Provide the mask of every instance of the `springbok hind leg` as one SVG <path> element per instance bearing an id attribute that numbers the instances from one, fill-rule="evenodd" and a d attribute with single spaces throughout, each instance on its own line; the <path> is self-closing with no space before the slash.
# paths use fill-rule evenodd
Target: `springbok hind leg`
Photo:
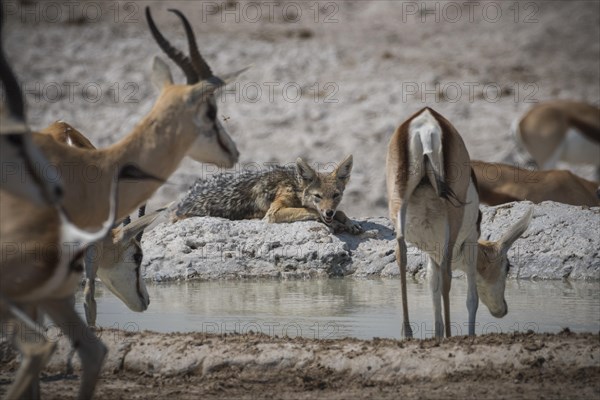
<path id="1" fill-rule="evenodd" d="M 404 238 L 397 238 L 396 254 L 397 262 L 399 266 L 401 281 L 401 293 L 403 317 L 403 324 L 402 333 L 405 338 L 412 338 L 413 334 L 411 326 L 410 327 L 407 298 L 407 280 L 406 276 L 407 254 L 407 247 Z"/>
<path id="2" fill-rule="evenodd" d="M 397 241 L 396 254 L 397 262 L 399 266 L 401 281 L 401 292 L 403 316 L 403 334 L 405 338 L 413 338 L 413 332 L 410 325 L 408 309 L 407 280 L 406 276 L 407 260 L 407 248 L 405 240 L 407 203 L 406 201 L 399 207 L 397 218 L 397 230 L 396 237 Z M 407 191 L 407 199 L 411 193 Z"/>
<path id="3" fill-rule="evenodd" d="M 107 350 L 103 343 L 96 337 L 94 333 L 81 319 L 77 314 L 69 298 L 56 300 L 48 301 L 41 306 L 51 319 L 60 327 L 64 334 L 68 336 L 71 341 L 72 345 L 76 348 L 81 360 L 82 370 L 82 375 L 78 399 L 89 399 L 92 397 L 95 387 Z"/>

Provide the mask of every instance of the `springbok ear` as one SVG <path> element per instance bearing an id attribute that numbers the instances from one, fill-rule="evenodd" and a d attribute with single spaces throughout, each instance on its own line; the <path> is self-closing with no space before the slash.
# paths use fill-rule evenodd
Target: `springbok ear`
<path id="1" fill-rule="evenodd" d="M 173 84 L 173 80 L 169 66 L 159 57 L 155 57 L 153 63 L 151 79 L 154 85 L 160 90 L 162 90 L 164 86 L 171 85 Z"/>
<path id="2" fill-rule="evenodd" d="M 334 172 L 335 176 L 339 179 L 344 181 L 348 181 L 349 180 L 353 164 L 353 156 L 349 155 L 341 162 Z"/>
<path id="3" fill-rule="evenodd" d="M 192 104 L 194 104 L 205 99 L 211 95 L 217 90 L 226 84 L 218 78 L 211 79 L 202 81 L 190 87 L 190 92 L 188 101 Z"/>
<path id="4" fill-rule="evenodd" d="M 296 161 L 296 165 L 297 171 L 300 177 L 305 181 L 310 182 L 315 180 L 317 176 L 317 174 L 315 170 L 311 167 L 303 160 L 299 157 Z"/>
<path id="5" fill-rule="evenodd" d="M 521 219 L 503 235 L 499 242 L 500 248 L 502 253 L 506 254 L 512 245 L 527 229 L 532 218 L 534 208 L 532 205 L 529 209 Z"/>
<path id="6" fill-rule="evenodd" d="M 165 208 L 162 208 L 151 213 L 141 217 L 135 220 L 129 224 L 121 228 L 121 231 L 118 236 L 115 237 L 117 241 L 127 243 L 145 229 L 151 224 L 161 215 Z"/>
<path id="7" fill-rule="evenodd" d="M 252 67 L 252 65 L 250 65 L 237 71 L 221 75 L 219 75 L 220 81 L 221 79 L 224 83 L 226 85 L 236 80 L 242 73 L 246 71 Z"/>
<path id="8" fill-rule="evenodd" d="M 16 119 L 9 115 L 5 115 L 4 109 L 0 106 L 0 135 L 9 134 L 25 134 L 31 132 L 26 122 Z"/>
<path id="9" fill-rule="evenodd" d="M 215 91 L 233 81 L 242 73 L 251 67 L 247 67 L 238 71 L 223 75 L 219 77 L 215 76 L 199 82 L 195 84 L 191 87 L 190 101 L 194 103 L 203 99 L 214 93 Z"/>

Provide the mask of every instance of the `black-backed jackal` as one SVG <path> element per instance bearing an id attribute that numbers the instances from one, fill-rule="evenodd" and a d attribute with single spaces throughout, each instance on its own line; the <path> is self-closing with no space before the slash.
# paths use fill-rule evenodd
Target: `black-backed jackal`
<path id="1" fill-rule="evenodd" d="M 293 166 L 273 166 L 261 171 L 245 171 L 238 174 L 224 173 L 216 175 L 208 179 L 198 179 L 176 208 L 174 219 L 178 220 L 196 216 L 212 216 L 236 220 L 260 218 L 273 223 L 313 220 L 320 220 L 337 231 L 345 231 L 355 234 L 361 233 L 362 229 L 358 223 L 352 221 L 341 211 L 337 210 L 350 177 L 353 161 L 351 154 L 330 173 L 317 172 L 299 157 Z"/>

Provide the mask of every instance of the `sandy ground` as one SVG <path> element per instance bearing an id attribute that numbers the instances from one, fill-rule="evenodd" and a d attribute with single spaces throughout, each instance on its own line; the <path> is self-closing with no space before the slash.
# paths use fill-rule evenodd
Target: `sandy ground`
<path id="1" fill-rule="evenodd" d="M 262 165 L 269 162 L 289 163 L 301 156 L 323 167 L 353 152 L 356 165 L 343 204 L 352 216 L 387 216 L 384 186 L 384 167 L 387 142 L 394 130 L 404 119 L 425 105 L 432 106 L 451 120 L 464 137 L 472 158 L 496 161 L 513 157 L 509 125 L 535 102 L 553 98 L 570 98 L 600 103 L 600 3 L 592 1 L 553 1 L 407 2 L 381 1 L 293 2 L 177 1 L 127 2 L 80 1 L 70 6 L 60 2 L 27 1 L 5 1 L 9 20 L 6 32 L 6 50 L 26 89 L 31 126 L 41 128 L 59 118 L 69 122 L 88 135 L 96 145 L 106 146 L 123 137 L 150 108 L 158 93 L 149 80 L 152 57 L 160 53 L 147 28 L 142 8 L 149 3 L 162 30 L 175 43 L 185 49 L 184 35 L 176 17 L 166 11 L 167 6 L 183 9 L 192 21 L 203 53 L 215 72 L 228 72 L 253 63 L 254 67 L 220 99 L 219 114 L 241 150 L 241 165 Z M 151 201 L 152 208 L 173 200 L 189 187 L 196 177 L 215 172 L 214 168 L 185 160 L 180 169 Z M 592 178 L 591 169 L 579 169 L 580 174 Z M 175 71 L 176 79 L 183 83 L 181 71 Z"/>
<path id="2" fill-rule="evenodd" d="M 397 399 L 405 396 L 416 399 L 534 399 L 591 399 L 600 397 L 600 337 L 596 334 L 573 334 L 567 330 L 557 335 L 525 333 L 480 336 L 475 338 L 457 337 L 439 342 L 434 340 L 410 341 L 383 340 L 361 341 L 353 339 L 323 340 L 273 338 L 262 335 L 237 335 L 219 336 L 200 334 L 177 334 L 161 335 L 149 332 L 133 334 L 109 330 L 102 333 L 111 350 L 97 388 L 97 398 L 125 399 L 226 399 L 310 399 L 319 398 L 342 399 Z M 63 359 L 68 349 L 61 340 L 50 367 L 43 375 L 42 392 L 45 399 L 74 399 L 79 382 L 77 375 L 65 376 Z M 0 368 L 0 394 L 6 390 L 16 364 L 3 347 L 3 362 Z"/>

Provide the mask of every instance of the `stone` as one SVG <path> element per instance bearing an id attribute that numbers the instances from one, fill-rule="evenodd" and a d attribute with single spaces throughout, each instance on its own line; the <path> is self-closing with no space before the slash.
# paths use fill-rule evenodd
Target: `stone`
<path id="1" fill-rule="evenodd" d="M 399 273 L 395 258 L 395 235 L 390 220 L 382 217 L 358 220 L 365 232 L 357 237 L 346 233 L 335 234 L 321 222 L 303 222 L 272 224 L 259 220 L 232 221 L 220 218 L 196 217 L 174 223 L 164 222 L 145 234 L 143 242 L 145 278 L 156 281 L 199 279 L 277 278 L 284 279 L 299 279 L 323 277 L 397 277 Z M 528 230 L 515 243 L 509 252 L 511 267 L 509 277 L 524 279 L 571 279 L 600 280 L 600 208 L 591 208 L 548 202 L 535 205 L 529 202 L 517 202 L 495 207 L 482 206 L 482 239 L 497 240 L 533 205 L 534 214 Z M 419 250 L 408 244 L 408 273 L 420 279 L 425 276 L 426 258 Z"/>

